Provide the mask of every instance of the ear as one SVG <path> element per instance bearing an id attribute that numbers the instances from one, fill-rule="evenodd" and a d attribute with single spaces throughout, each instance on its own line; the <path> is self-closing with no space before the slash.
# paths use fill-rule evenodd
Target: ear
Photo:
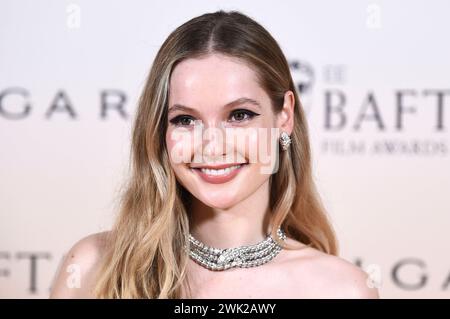
<path id="1" fill-rule="evenodd" d="M 284 99 L 283 107 L 281 111 L 278 115 L 277 122 L 277 126 L 280 130 L 280 134 L 282 130 L 290 135 L 291 135 L 292 131 L 293 131 L 294 119 L 294 115 L 295 97 L 292 91 L 289 90 L 285 92 Z"/>

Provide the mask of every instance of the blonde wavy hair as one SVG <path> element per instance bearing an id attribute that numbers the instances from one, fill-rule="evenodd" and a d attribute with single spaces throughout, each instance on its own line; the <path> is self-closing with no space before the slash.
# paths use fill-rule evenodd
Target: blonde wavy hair
<path id="1" fill-rule="evenodd" d="M 189 224 L 188 214 L 191 195 L 177 180 L 171 167 L 164 138 L 167 127 L 167 108 L 169 80 L 174 67 L 182 60 L 217 53 L 239 58 L 248 63 L 256 73 L 260 85 L 270 96 L 274 113 L 279 113 L 283 105 L 285 91 L 290 90 L 295 94 L 294 127 L 291 135 L 292 143 L 288 151 L 280 153 L 278 171 L 270 176 L 270 200 L 272 237 L 277 238 L 276 231 L 279 226 L 286 232 L 287 236 L 328 254 L 337 255 L 337 244 L 334 232 L 318 193 L 312 175 L 310 143 L 307 122 L 291 76 L 287 60 L 276 41 L 267 30 L 251 18 L 237 11 L 227 11 L 220 10 L 193 18 L 175 29 L 164 42 L 156 55 L 140 99 L 133 126 L 130 159 L 130 172 L 119 197 L 119 210 L 114 224 L 108 235 L 107 244 L 94 291 L 96 298 L 182 298 L 183 283 L 187 281 L 187 264 L 189 256 L 185 248 L 188 244 Z M 294 249 L 281 240 L 280 245 L 287 249 Z"/>

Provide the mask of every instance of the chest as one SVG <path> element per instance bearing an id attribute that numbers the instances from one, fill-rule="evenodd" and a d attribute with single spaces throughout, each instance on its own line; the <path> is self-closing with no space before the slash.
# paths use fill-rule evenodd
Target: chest
<path id="1" fill-rule="evenodd" d="M 249 298 L 253 299 L 258 298 L 266 299 L 281 298 L 295 298 L 298 293 L 298 286 L 292 276 L 289 272 L 284 272 L 272 267 L 265 267 L 264 266 L 251 268 L 238 268 L 222 272 L 210 272 L 202 270 L 195 273 L 191 278 L 191 284 L 192 298 L 197 298 L 201 299 L 208 298 L 216 299 L 221 298 L 226 299 L 235 298 L 240 299 L 245 298 Z"/>

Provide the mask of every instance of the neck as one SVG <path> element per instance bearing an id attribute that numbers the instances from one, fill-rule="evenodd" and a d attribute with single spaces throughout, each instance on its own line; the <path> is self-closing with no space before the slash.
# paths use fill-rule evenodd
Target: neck
<path id="1" fill-rule="evenodd" d="M 269 196 L 269 184 L 267 180 L 255 193 L 244 200 L 231 207 L 224 209 L 209 207 L 194 197 L 192 197 L 192 204 L 190 208 L 190 231 L 193 237 L 202 242 L 208 246 L 221 249 L 237 247 L 245 245 L 252 245 L 264 240 L 270 232 L 269 223 L 270 219 Z"/>

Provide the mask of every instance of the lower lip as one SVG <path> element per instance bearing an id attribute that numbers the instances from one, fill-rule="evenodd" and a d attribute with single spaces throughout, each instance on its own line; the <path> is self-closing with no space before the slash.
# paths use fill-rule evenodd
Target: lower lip
<path id="1" fill-rule="evenodd" d="M 192 170 L 206 182 L 214 184 L 219 184 L 227 182 L 231 180 L 244 168 L 249 164 L 245 164 L 236 169 L 233 169 L 232 171 L 225 175 L 209 175 L 205 173 L 200 169 L 190 169 Z"/>

